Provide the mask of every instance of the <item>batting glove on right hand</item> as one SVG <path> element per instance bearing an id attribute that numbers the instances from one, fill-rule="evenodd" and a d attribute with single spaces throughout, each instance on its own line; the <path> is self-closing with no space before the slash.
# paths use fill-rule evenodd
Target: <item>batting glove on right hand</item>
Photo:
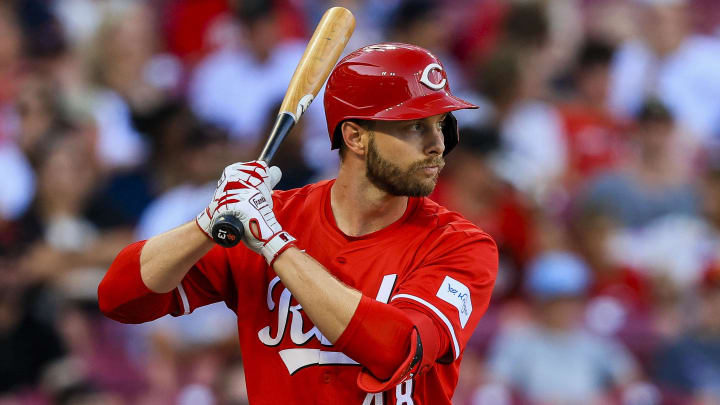
<path id="1" fill-rule="evenodd" d="M 262 160 L 242 163 L 236 163 L 226 167 L 220 179 L 212 201 L 206 209 L 197 216 L 196 221 L 199 227 L 211 238 L 214 222 L 220 215 L 231 215 L 240 220 L 244 227 L 243 243 L 249 248 L 259 254 L 263 255 L 270 265 L 276 256 L 296 241 L 291 235 L 284 231 L 276 219 L 273 210 L 272 189 L 279 181 L 282 175 L 280 169 L 275 166 L 269 168 Z"/>

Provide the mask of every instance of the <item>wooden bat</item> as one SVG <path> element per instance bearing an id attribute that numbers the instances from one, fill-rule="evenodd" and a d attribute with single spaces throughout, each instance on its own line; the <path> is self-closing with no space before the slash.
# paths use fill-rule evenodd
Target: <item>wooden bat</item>
<path id="1" fill-rule="evenodd" d="M 350 11 L 341 7 L 333 7 L 326 11 L 315 30 L 293 75 L 282 103 L 275 123 L 258 159 L 269 163 L 283 140 L 311 103 L 328 77 L 349 39 L 355 27 L 355 19 Z M 241 222 L 232 215 L 221 215 L 213 221 L 212 230 L 212 235 L 215 242 L 224 247 L 233 247 L 241 240 L 244 230 Z"/>

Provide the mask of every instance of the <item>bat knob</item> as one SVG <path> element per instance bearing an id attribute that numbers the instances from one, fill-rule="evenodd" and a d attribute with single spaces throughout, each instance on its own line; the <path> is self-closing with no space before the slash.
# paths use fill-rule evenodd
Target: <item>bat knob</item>
<path id="1" fill-rule="evenodd" d="M 244 231 L 242 222 L 234 216 L 225 214 L 218 217 L 213 221 L 211 231 L 213 239 L 216 243 L 223 247 L 228 248 L 235 246 L 242 238 Z"/>

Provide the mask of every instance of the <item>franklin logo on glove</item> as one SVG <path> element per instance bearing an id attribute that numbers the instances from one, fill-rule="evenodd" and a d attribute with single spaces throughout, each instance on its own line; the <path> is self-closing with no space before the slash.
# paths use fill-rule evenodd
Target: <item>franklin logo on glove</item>
<path id="1" fill-rule="evenodd" d="M 267 205 L 267 200 L 261 195 L 257 195 L 259 196 L 252 197 L 250 200 L 251 204 L 258 210 L 262 208 Z"/>

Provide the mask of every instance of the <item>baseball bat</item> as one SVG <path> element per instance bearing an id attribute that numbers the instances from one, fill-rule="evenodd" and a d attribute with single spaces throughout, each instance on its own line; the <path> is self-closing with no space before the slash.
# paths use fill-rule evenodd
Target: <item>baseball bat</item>
<path id="1" fill-rule="evenodd" d="M 292 77 L 280 108 L 278 116 L 258 159 L 270 163 L 281 143 L 306 110 L 326 80 L 348 41 L 355 27 L 355 19 L 350 11 L 341 7 L 333 7 L 326 11 L 316 28 Z M 231 247 L 236 245 L 242 238 L 244 231 L 241 221 L 231 215 L 226 214 L 218 217 L 212 223 L 212 236 L 215 242 L 224 247 Z"/>

